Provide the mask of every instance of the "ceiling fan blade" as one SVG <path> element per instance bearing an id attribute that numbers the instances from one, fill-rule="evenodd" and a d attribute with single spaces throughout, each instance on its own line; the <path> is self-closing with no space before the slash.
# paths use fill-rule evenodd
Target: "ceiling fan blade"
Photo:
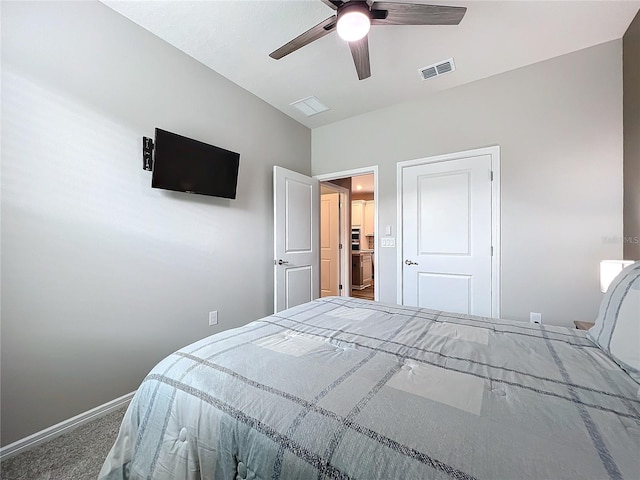
<path id="1" fill-rule="evenodd" d="M 349 45 L 359 79 L 360 81 L 371 76 L 369 54 L 368 35 L 359 40 L 348 43 Z"/>
<path id="2" fill-rule="evenodd" d="M 371 8 L 372 14 L 372 25 L 458 25 L 466 13 L 466 7 L 400 3 L 380 2 L 374 2 Z M 386 16 L 383 15 L 386 10 Z"/>
<path id="3" fill-rule="evenodd" d="M 330 33 L 336 27 L 337 16 L 333 15 L 318 24 L 284 45 L 268 55 L 275 59 L 279 59 L 324 36 Z"/>
<path id="4" fill-rule="evenodd" d="M 328 6 L 335 10 L 337 10 L 344 2 L 340 0 L 320 0 Z"/>

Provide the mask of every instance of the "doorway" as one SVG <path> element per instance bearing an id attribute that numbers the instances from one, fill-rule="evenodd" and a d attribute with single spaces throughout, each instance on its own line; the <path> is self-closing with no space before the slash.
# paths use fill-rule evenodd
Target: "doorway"
<path id="1" fill-rule="evenodd" d="M 337 243 L 340 262 L 340 295 L 372 300 L 378 299 L 379 277 L 377 266 L 377 167 L 370 167 L 314 177 L 321 181 L 321 223 L 320 227 L 321 249 L 321 262 L 320 271 L 322 296 L 332 295 L 331 283 L 336 277 L 337 262 L 331 259 L 335 255 Z M 336 208 L 331 206 L 337 188 L 347 194 L 345 200 L 341 203 L 340 220 L 329 220 Z M 338 221 L 342 224 L 337 237 L 335 232 Z"/>

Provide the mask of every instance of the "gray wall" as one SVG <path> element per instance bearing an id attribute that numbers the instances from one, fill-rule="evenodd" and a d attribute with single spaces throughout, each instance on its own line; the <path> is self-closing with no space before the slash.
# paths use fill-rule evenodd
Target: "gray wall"
<path id="1" fill-rule="evenodd" d="M 638 13 L 623 37 L 624 105 L 624 259 L 640 260 L 640 13 Z"/>
<path id="2" fill-rule="evenodd" d="M 374 165 L 379 165 L 379 228 L 391 225 L 396 236 L 396 162 L 499 144 L 501 148 L 502 317 L 528 321 L 530 311 L 542 313 L 543 322 L 571 326 L 573 320 L 594 320 L 600 301 L 598 267 L 601 259 L 622 257 L 622 243 L 614 241 L 622 236 L 622 40 L 617 40 L 442 92 L 432 97 L 380 110 L 312 130 L 312 168 L 315 175 Z M 380 301 L 396 302 L 396 249 L 378 247 L 379 263 L 376 280 L 380 285 Z"/>
<path id="3" fill-rule="evenodd" d="M 310 174 L 311 131 L 97 2 L 2 2 L 2 235 L 1 240 L 2 324 L 1 364 L 2 446 L 135 390 L 147 371 L 164 356 L 190 342 L 228 328 L 241 325 L 272 312 L 272 164 Z M 150 173 L 142 170 L 141 136 L 152 136 L 156 126 L 239 152 L 241 159 L 237 201 L 150 189 Z M 208 311 L 219 310 L 219 327 L 208 327 Z"/>

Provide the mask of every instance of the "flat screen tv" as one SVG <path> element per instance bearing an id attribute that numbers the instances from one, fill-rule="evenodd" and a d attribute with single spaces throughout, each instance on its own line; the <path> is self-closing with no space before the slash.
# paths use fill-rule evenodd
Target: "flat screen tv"
<path id="1" fill-rule="evenodd" d="M 211 145 L 160 129 L 156 127 L 155 136 L 154 157 L 152 179 L 152 187 L 162 189 L 235 199 L 239 165 L 240 154 Z"/>

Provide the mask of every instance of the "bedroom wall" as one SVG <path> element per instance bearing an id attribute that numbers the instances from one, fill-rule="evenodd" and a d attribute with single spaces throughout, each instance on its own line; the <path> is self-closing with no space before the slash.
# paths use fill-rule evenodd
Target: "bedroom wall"
<path id="1" fill-rule="evenodd" d="M 598 267 L 601 259 L 622 257 L 622 243 L 609 240 L 622 237 L 622 40 L 617 40 L 452 89 L 424 99 L 383 109 L 312 130 L 312 170 L 315 175 L 374 165 L 379 165 L 379 225 L 383 228 L 390 225 L 397 236 L 396 162 L 499 144 L 501 148 L 502 317 L 528 321 L 529 312 L 541 312 L 544 323 L 572 326 L 572 320 L 594 320 L 600 301 Z M 380 300 L 396 303 L 396 248 L 379 248 Z"/>
<path id="2" fill-rule="evenodd" d="M 135 390 L 146 373 L 161 358 L 192 341 L 264 316 L 273 310 L 272 251 L 272 166 L 276 164 L 310 174 L 311 131 L 98 2 L 2 2 L 2 101 L 1 256 L 2 260 L 1 375 L 2 441 L 3 446 Z M 237 200 L 229 200 L 150 189 L 151 174 L 142 170 L 141 136 L 152 136 L 157 126 L 241 153 Z M 208 327 L 208 311 L 219 310 L 219 327 Z"/>
<path id="3" fill-rule="evenodd" d="M 624 259 L 640 260 L 640 13 L 638 13 L 623 37 L 624 105 Z"/>

